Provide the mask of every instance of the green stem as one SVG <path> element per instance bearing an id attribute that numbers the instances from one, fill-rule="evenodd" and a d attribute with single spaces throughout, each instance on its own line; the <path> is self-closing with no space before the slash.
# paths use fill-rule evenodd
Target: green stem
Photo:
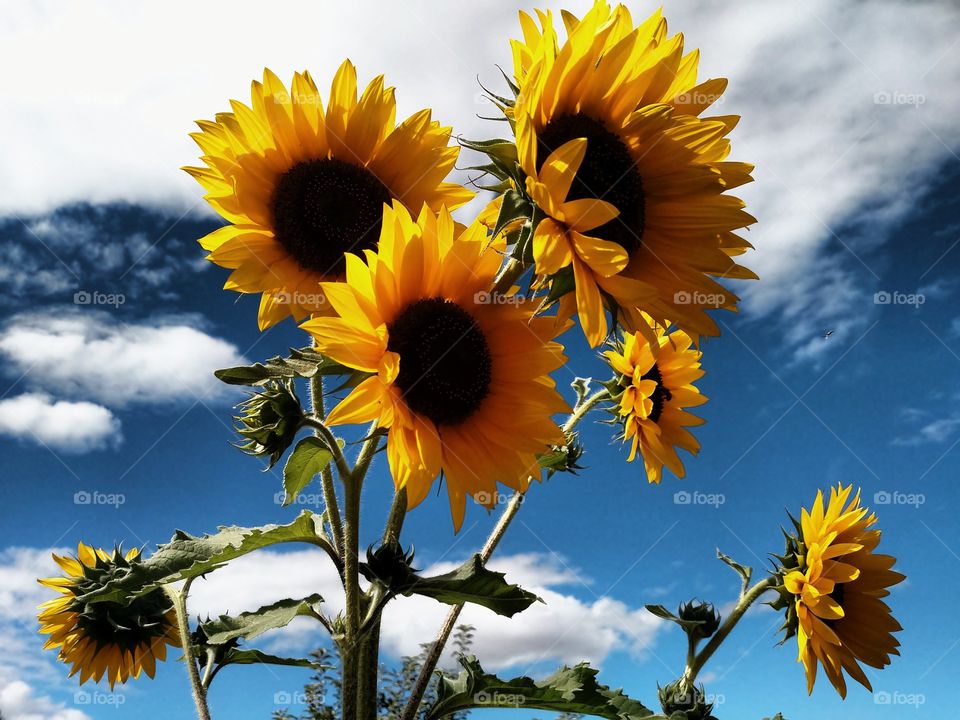
<path id="1" fill-rule="evenodd" d="M 688 662 L 682 678 L 682 683 L 685 689 L 691 689 L 701 669 L 723 642 L 753 603 L 765 592 L 775 586 L 777 582 L 777 576 L 770 576 L 761 581 L 743 593 L 737 605 L 724 621 L 716 632 L 693 660 Z"/>
<path id="2" fill-rule="evenodd" d="M 345 630 L 341 653 L 343 675 L 341 693 L 342 714 L 343 720 L 358 720 L 357 706 L 358 694 L 358 640 L 360 609 L 360 596 L 358 562 L 360 503 L 362 478 L 348 477 L 345 483 L 344 569 L 345 593 Z"/>
<path id="3" fill-rule="evenodd" d="M 462 603 L 451 607 L 438 634 L 437 638 L 431 645 L 428 653 L 402 715 L 400 720 L 413 720 L 428 686 L 433 672 L 454 629 L 463 607 Z M 479 554 L 482 562 L 487 562 L 499 544 L 510 524 L 518 512 L 523 501 L 523 493 L 517 492 L 513 496 L 491 532 Z M 571 432 L 587 413 L 599 403 L 609 397 L 608 391 L 604 388 L 579 403 L 561 428 L 565 434 Z"/>
<path id="4" fill-rule="evenodd" d="M 343 553 L 343 532 L 342 521 L 333 476 L 333 470 L 328 463 L 321 472 L 321 483 L 327 517 L 333 537 L 336 552 L 342 557 Z M 310 379 L 309 383 L 312 414 L 321 418 L 325 416 L 323 389 L 323 376 L 318 373 Z M 319 431 L 315 431 L 319 437 Z"/>
<path id="5" fill-rule="evenodd" d="M 192 579 L 188 579 L 184 584 L 182 589 L 178 591 L 170 585 L 165 586 L 164 589 L 173 604 L 183 653 L 183 660 L 186 664 L 197 714 L 199 720 L 210 720 L 210 712 L 207 704 L 206 693 L 201 681 L 196 657 L 194 653 L 190 635 L 189 620 L 186 604 L 188 594 Z"/>

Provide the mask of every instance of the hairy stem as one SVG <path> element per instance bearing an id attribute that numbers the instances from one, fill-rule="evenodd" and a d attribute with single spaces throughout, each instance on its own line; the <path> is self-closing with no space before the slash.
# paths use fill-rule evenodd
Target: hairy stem
<path id="1" fill-rule="evenodd" d="M 720 646 L 749 608 L 762 594 L 776 585 L 777 580 L 776 576 L 770 576 L 759 582 L 742 594 L 738 603 L 706 645 L 696 655 L 692 661 L 688 661 L 682 680 L 683 687 L 688 690 L 692 687 L 701 669 Z"/>
<path id="2" fill-rule="evenodd" d="M 463 607 L 462 603 L 451 607 L 441 627 L 437 637 L 431 646 L 403 712 L 400 720 L 413 720 L 430 681 L 432 674 L 455 627 Z M 523 501 L 523 493 L 517 492 L 513 496 L 488 537 L 480 553 L 481 561 L 486 563 L 494 552 L 520 508 Z M 609 397 L 608 391 L 604 389 L 595 393 L 578 404 L 562 427 L 564 434 L 572 431 L 585 415 L 599 403 Z"/>
<path id="3" fill-rule="evenodd" d="M 197 660 L 194 653 L 190 635 L 189 620 L 186 604 L 189 590 L 192 580 L 188 579 L 179 592 L 168 584 L 164 589 L 173 604 L 179 633 L 179 637 L 183 653 L 183 660 L 187 667 L 188 675 L 197 712 L 198 720 L 210 720 L 210 714 L 207 702 L 205 690 L 200 678 Z"/>
<path id="4" fill-rule="evenodd" d="M 342 558 L 343 552 L 343 533 L 342 520 L 337 497 L 332 468 L 328 463 L 321 472 L 321 482 L 327 518 L 333 537 L 335 550 Z M 323 391 L 323 377 L 318 373 L 309 380 L 311 411 L 314 416 L 322 418 L 325 414 Z M 315 430 L 316 434 L 320 436 L 319 431 Z"/>
<path id="5" fill-rule="evenodd" d="M 360 595 L 358 565 L 359 524 L 362 477 L 348 477 L 345 483 L 344 567 L 345 591 L 345 632 L 341 650 L 343 672 L 341 698 L 343 720 L 358 720 L 357 706 L 358 694 L 358 638 L 360 614 Z"/>

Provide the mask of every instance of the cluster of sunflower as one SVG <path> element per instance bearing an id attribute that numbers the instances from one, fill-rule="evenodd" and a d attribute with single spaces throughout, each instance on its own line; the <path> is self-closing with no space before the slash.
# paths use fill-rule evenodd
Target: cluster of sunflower
<path id="1" fill-rule="evenodd" d="M 486 156 L 479 169 L 495 197 L 466 225 L 460 221 L 476 191 L 448 180 L 460 153 L 450 132 L 425 109 L 397 123 L 394 91 L 380 75 L 360 91 L 352 62 L 340 65 L 325 101 L 309 72 L 295 73 L 289 88 L 270 70 L 252 84 L 251 103 L 231 101 L 231 110 L 198 124 L 203 166 L 186 168 L 227 223 L 199 241 L 211 262 L 231 270 L 224 289 L 260 296 L 258 320 L 262 331 L 290 317 L 312 338 L 310 348 L 248 369 L 257 388 L 238 420 L 244 451 L 279 462 L 303 428 L 313 428 L 323 456 L 306 479 L 320 474 L 328 507 L 320 523 L 331 528 L 330 552 L 344 578 L 348 608 L 335 625 L 344 659 L 344 718 L 364 717 L 364 685 L 354 652 L 362 641 L 359 611 L 378 606 L 358 585 L 357 531 L 360 485 L 374 455 L 384 449 L 397 496 L 385 540 L 396 543 L 404 514 L 424 500 L 439 477 L 447 490 L 455 531 L 463 522 L 468 497 L 492 510 L 499 482 L 521 495 L 544 471 L 573 470 L 581 452 L 573 427 L 593 408 L 608 410 L 629 447 L 627 460 L 643 459 L 647 481 L 659 484 L 665 467 L 679 478 L 685 473 L 677 448 L 696 454 L 700 446 L 688 429 L 703 421 L 687 411 L 707 401 L 695 384 L 702 377 L 700 339 L 720 332 L 708 310 L 736 310 L 738 297 L 718 281 L 756 278 L 736 260 L 751 247 L 740 233 L 755 221 L 729 191 L 751 181 L 752 165 L 727 160 L 737 117 L 705 114 L 726 88 L 725 79 L 697 80 L 698 51 L 685 52 L 682 34 L 670 35 L 660 11 L 637 25 L 626 8 L 598 0 L 581 19 L 563 11 L 561 29 L 550 12 L 520 13 L 522 39 L 512 40 L 513 70 L 505 96 L 489 94 L 512 132 L 510 138 L 460 143 Z M 896 651 L 896 622 L 881 599 L 902 576 L 892 570 L 893 558 L 873 553 L 880 538 L 874 520 L 846 487 L 804 514 L 772 575 L 741 597 L 742 610 L 765 590 L 776 589 L 812 688 L 818 662 L 843 695 L 843 671 L 870 687 L 858 662 L 881 668 Z M 49 644 L 86 679 L 123 682 L 162 659 L 166 643 L 182 646 L 192 667 L 194 642 L 178 595 L 152 586 L 125 599 L 96 592 L 116 575 L 137 576 L 139 553 L 108 553 L 81 545 L 76 558 L 56 558 L 68 577 L 42 581 L 64 593 L 39 616 Z M 568 362 L 558 338 L 576 324 L 612 374 L 593 395 L 581 384 L 573 408 L 562 398 L 551 375 Z M 667 615 L 707 645 L 671 690 L 671 704 L 691 690 L 698 670 L 743 613 L 723 623 Z M 351 466 L 332 427 L 369 423 L 357 461 Z M 295 391 L 297 378 L 310 378 L 313 403 L 305 411 Z M 325 394 L 324 378 L 340 375 L 346 382 Z M 332 467 L 343 481 L 342 517 Z M 339 393 L 338 403 L 325 413 L 324 400 Z M 517 511 L 512 504 L 499 532 Z"/>

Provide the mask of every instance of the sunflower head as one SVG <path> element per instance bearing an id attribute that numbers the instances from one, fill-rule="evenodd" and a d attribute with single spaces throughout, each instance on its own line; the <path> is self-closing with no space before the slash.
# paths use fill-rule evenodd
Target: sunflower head
<path id="1" fill-rule="evenodd" d="M 244 439 L 238 446 L 243 452 L 255 456 L 268 456 L 272 468 L 290 446 L 302 424 L 304 417 L 300 402 L 294 390 L 292 381 L 287 380 L 279 382 L 271 382 L 262 390 L 253 394 L 238 406 L 241 414 L 235 417 L 237 433 Z"/>
<path id="2" fill-rule="evenodd" d="M 289 90 L 269 69 L 264 71 L 263 82 L 252 82 L 251 106 L 232 100 L 232 112 L 218 114 L 214 121 L 199 121 L 200 131 L 192 135 L 201 148 L 205 167 L 184 168 L 207 190 L 206 200 L 230 223 L 199 240 L 212 262 L 233 270 L 224 288 L 239 292 L 261 294 L 259 321 L 262 330 L 291 315 L 298 319 L 330 311 L 318 282 L 342 278 L 345 271 L 344 253 L 374 249 L 380 230 L 383 205 L 396 200 L 418 210 L 424 203 L 433 209 L 457 207 L 471 199 L 472 193 L 461 186 L 443 181 L 457 160 L 458 148 L 449 146 L 450 129 L 432 120 L 430 110 L 422 110 L 397 125 L 394 91 L 378 76 L 358 95 L 356 68 L 346 60 L 335 75 L 326 107 L 310 73 L 295 73 Z"/>
<path id="3" fill-rule="evenodd" d="M 876 553 L 881 531 L 873 528 L 878 518 L 861 505 L 859 491 L 854 495 L 852 486 L 831 488 L 828 501 L 819 491 L 810 512 L 803 508 L 800 521 L 794 521 L 796 533 L 788 536 L 786 554 L 778 556 L 779 600 L 771 604 L 786 612 L 785 639 L 795 635 L 798 643 L 798 661 L 805 666 L 808 692 L 812 692 L 818 668 L 821 664 L 828 678 L 842 698 L 846 695 L 845 673 L 872 691 L 861 664 L 880 669 L 889 664 L 891 656 L 899 654 L 899 643 L 892 634 L 902 629 L 883 600 L 889 593 L 889 587 L 905 579 L 904 575 L 893 570 L 895 557 Z"/>
<path id="4" fill-rule="evenodd" d="M 495 501 L 498 481 L 522 492 L 532 477 L 540 478 L 538 457 L 566 439 L 550 416 L 568 410 L 549 375 L 566 361 L 561 346 L 552 340 L 559 332 L 555 318 L 534 317 L 534 305 L 510 294 L 500 295 L 490 291 L 502 260 L 480 221 L 463 230 L 457 227 L 446 209 L 437 214 L 425 207 L 416 220 L 397 203 L 385 211 L 378 250 L 366 252 L 366 262 L 353 255 L 347 255 L 346 283 L 326 283 L 322 286 L 338 316 L 314 318 L 303 325 L 325 356 L 369 375 L 326 417 L 329 424 L 375 421 L 387 431 L 387 455 L 396 488 L 406 487 L 409 507 L 419 504 L 441 471 L 446 483 L 456 528 L 462 523 L 465 497 L 469 496 L 490 508 Z"/>
<path id="5" fill-rule="evenodd" d="M 60 661 L 72 665 L 71 676 L 79 673 L 81 684 L 92 678 L 96 683 L 105 677 L 111 688 L 117 683 L 125 683 L 130 677 L 137 678 L 143 671 L 152 679 L 157 661 L 166 659 L 166 645 L 180 646 L 175 614 L 170 600 L 163 590 L 154 590 L 131 600 L 126 604 L 110 601 L 90 603 L 79 600 L 83 595 L 102 587 L 110 580 L 141 561 L 140 550 L 133 549 L 124 553 L 118 547 L 109 552 L 80 543 L 75 557 L 53 555 L 54 560 L 66 572 L 63 576 L 40 579 L 40 583 L 57 591 L 62 596 L 41 604 L 39 613 L 40 633 L 49 635 L 44 649 L 57 649 Z"/>
<path id="6" fill-rule="evenodd" d="M 626 7 L 598 0 L 582 19 L 563 13 L 566 38 L 562 39 L 549 12 L 537 12 L 537 20 L 521 13 L 522 39 L 513 42 L 515 99 L 505 110 L 515 129 L 518 163 L 526 180 L 518 184 L 540 211 L 532 249 L 538 272 L 550 277 L 553 295 L 571 292 L 560 306 L 564 313 L 578 312 L 589 342 L 596 347 L 608 332 L 604 314 L 609 309 L 630 332 L 644 328 L 644 312 L 660 324 L 671 322 L 691 335 L 714 335 L 720 332 L 706 310 L 736 309 L 738 299 L 714 278 L 752 279 L 756 275 L 732 260 L 751 246 L 736 233 L 755 222 L 739 199 L 725 193 L 751 180 L 752 165 L 726 161 L 731 146 L 727 137 L 740 118 L 733 116 L 700 117 L 727 87 L 723 78 L 697 83 L 698 50 L 685 52 L 682 34 L 670 36 L 660 11 L 636 25 Z"/>
<path id="7" fill-rule="evenodd" d="M 703 404 L 708 399 L 692 384 L 705 374 L 700 368 L 701 352 L 694 347 L 691 339 L 684 331 L 666 332 L 662 328 L 647 326 L 655 334 L 655 342 L 651 343 L 646 334 L 638 331 L 614 342 L 604 355 L 615 374 L 607 386 L 615 405 L 610 409 L 622 427 L 622 439 L 631 445 L 628 461 L 632 462 L 639 453 L 643 457 L 648 482 L 660 483 L 665 465 L 679 478 L 684 477 L 685 469 L 676 451 L 678 446 L 696 455 L 700 445 L 686 428 L 702 424 L 702 419 L 687 412 L 687 408 Z"/>

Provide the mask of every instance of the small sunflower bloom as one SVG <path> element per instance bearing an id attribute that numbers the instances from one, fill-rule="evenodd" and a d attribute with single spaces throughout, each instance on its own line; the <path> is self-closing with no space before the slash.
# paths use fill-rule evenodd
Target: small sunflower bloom
<path id="1" fill-rule="evenodd" d="M 116 574 L 124 572 L 141 560 L 140 550 L 132 549 L 124 554 L 119 549 L 109 552 L 89 546 L 80 542 L 75 558 L 53 554 L 53 560 L 66 572 L 64 576 L 40 579 L 40 583 L 59 592 L 63 596 L 43 603 L 38 616 L 41 634 L 50 635 L 43 648 L 58 650 L 58 659 L 72 667 L 70 677 L 79 673 L 81 685 L 92 678 L 96 683 L 105 678 L 112 689 L 116 683 L 123 683 L 144 673 L 151 678 L 155 675 L 156 662 L 166 660 L 166 646 L 179 647 L 180 643 L 175 612 L 167 595 L 161 590 L 154 590 L 133 599 L 127 604 L 110 601 L 86 603 L 78 598 L 100 587 Z"/>
<path id="2" fill-rule="evenodd" d="M 214 121 L 198 121 L 201 131 L 191 135 L 202 150 L 205 167 L 184 168 L 205 188 L 207 201 L 229 224 L 199 240 L 210 261 L 233 270 L 224 288 L 242 293 L 260 293 L 259 324 L 263 330 L 291 315 L 299 321 L 311 314 L 330 314 L 318 282 L 342 279 L 345 269 L 344 253 L 373 249 L 379 235 L 383 204 L 398 200 L 417 211 L 424 203 L 433 209 L 460 207 L 474 194 L 456 183 L 444 182 L 457 160 L 459 147 L 449 146 L 450 129 L 431 119 L 431 111 L 425 108 L 397 125 L 395 93 L 379 75 L 358 95 L 356 68 L 346 60 L 334 76 L 326 110 L 310 73 L 295 73 L 289 89 L 267 68 L 261 82 L 253 81 L 250 106 L 231 100 L 232 112 L 218 114 Z"/>
<path id="3" fill-rule="evenodd" d="M 548 374 L 565 364 L 562 346 L 553 341 L 559 331 L 554 318 L 534 316 L 533 304 L 513 296 L 493 296 L 489 291 L 502 260 L 479 221 L 461 231 L 445 210 L 438 215 L 425 208 L 415 221 L 400 203 L 385 211 L 378 250 L 366 252 L 366 264 L 355 255 L 347 255 L 347 282 L 322 285 L 339 317 L 312 318 L 301 326 L 314 338 L 318 350 L 341 364 L 371 374 L 326 417 L 329 425 L 375 421 L 388 430 L 387 457 L 396 488 L 407 488 L 408 508 L 421 502 L 442 470 L 456 530 L 462 525 L 467 495 L 489 508 L 494 503 L 498 480 L 516 491 L 526 491 L 531 477 L 540 479 L 538 456 L 565 442 L 564 434 L 551 417 L 556 413 L 569 411 Z"/>
<path id="4" fill-rule="evenodd" d="M 751 180 L 752 165 L 727 161 L 730 150 L 728 135 L 740 119 L 736 116 L 700 117 L 725 89 L 725 79 L 697 82 L 698 51 L 684 52 L 683 35 L 669 36 L 660 11 L 636 26 L 625 6 L 610 7 L 606 0 L 598 0 L 582 19 L 563 13 L 567 39 L 560 43 L 550 13 L 538 12 L 539 26 L 530 16 L 520 14 L 524 38 L 513 42 L 517 101 L 505 111 L 514 123 L 519 163 L 525 175 L 554 190 L 537 194 L 536 204 L 551 218 L 558 201 L 599 201 L 618 210 L 616 214 L 599 209 L 588 235 L 621 249 L 607 264 L 588 273 L 581 255 L 576 301 L 579 313 L 594 316 L 586 331 L 595 346 L 604 311 L 597 299 L 602 289 L 606 304 L 628 331 L 643 329 L 640 310 L 662 325 L 673 324 L 693 336 L 720 334 L 707 309 L 736 309 L 738 299 L 714 278 L 751 279 L 757 276 L 732 260 L 751 246 L 736 233 L 755 222 L 742 201 L 726 192 Z M 543 168 L 554 153 L 576 138 L 587 142 L 571 185 L 566 174 Z M 710 297 L 706 303 L 688 302 L 690 298 Z M 563 256 L 551 255 L 555 267 Z"/>
<path id="5" fill-rule="evenodd" d="M 838 485 L 830 490 L 828 501 L 819 490 L 810 512 L 803 508 L 797 534 L 788 540 L 788 551 L 782 559 L 788 562 L 781 570 L 782 584 L 779 589 L 784 602 L 773 605 L 788 610 L 787 635 L 797 634 L 799 660 L 805 667 L 808 693 L 813 691 L 818 668 L 821 664 L 829 681 L 844 699 L 847 691 L 844 673 L 872 691 L 872 687 L 860 664 L 879 669 L 890 663 L 891 656 L 898 655 L 899 642 L 892 634 L 903 629 L 883 599 L 890 594 L 888 588 L 906 579 L 904 575 L 893 569 L 895 557 L 876 553 L 882 531 L 873 528 L 878 518 L 861 504 L 859 490 L 855 495 L 851 486 Z"/>
<path id="6" fill-rule="evenodd" d="M 641 454 L 649 483 L 661 483 L 664 465 L 680 479 L 685 476 L 685 468 L 676 451 L 678 447 L 696 455 L 701 445 L 686 428 L 703 424 L 702 419 L 687 412 L 687 408 L 701 405 L 708 400 L 693 384 L 705 374 L 700 365 L 701 352 L 693 347 L 693 340 L 682 331 L 667 332 L 657 326 L 651 329 L 657 340 L 653 343 L 640 331 L 624 336 L 623 341 L 603 353 L 617 377 L 608 386 L 617 405 L 612 410 L 623 427 L 622 438 L 631 446 L 628 463 Z"/>

